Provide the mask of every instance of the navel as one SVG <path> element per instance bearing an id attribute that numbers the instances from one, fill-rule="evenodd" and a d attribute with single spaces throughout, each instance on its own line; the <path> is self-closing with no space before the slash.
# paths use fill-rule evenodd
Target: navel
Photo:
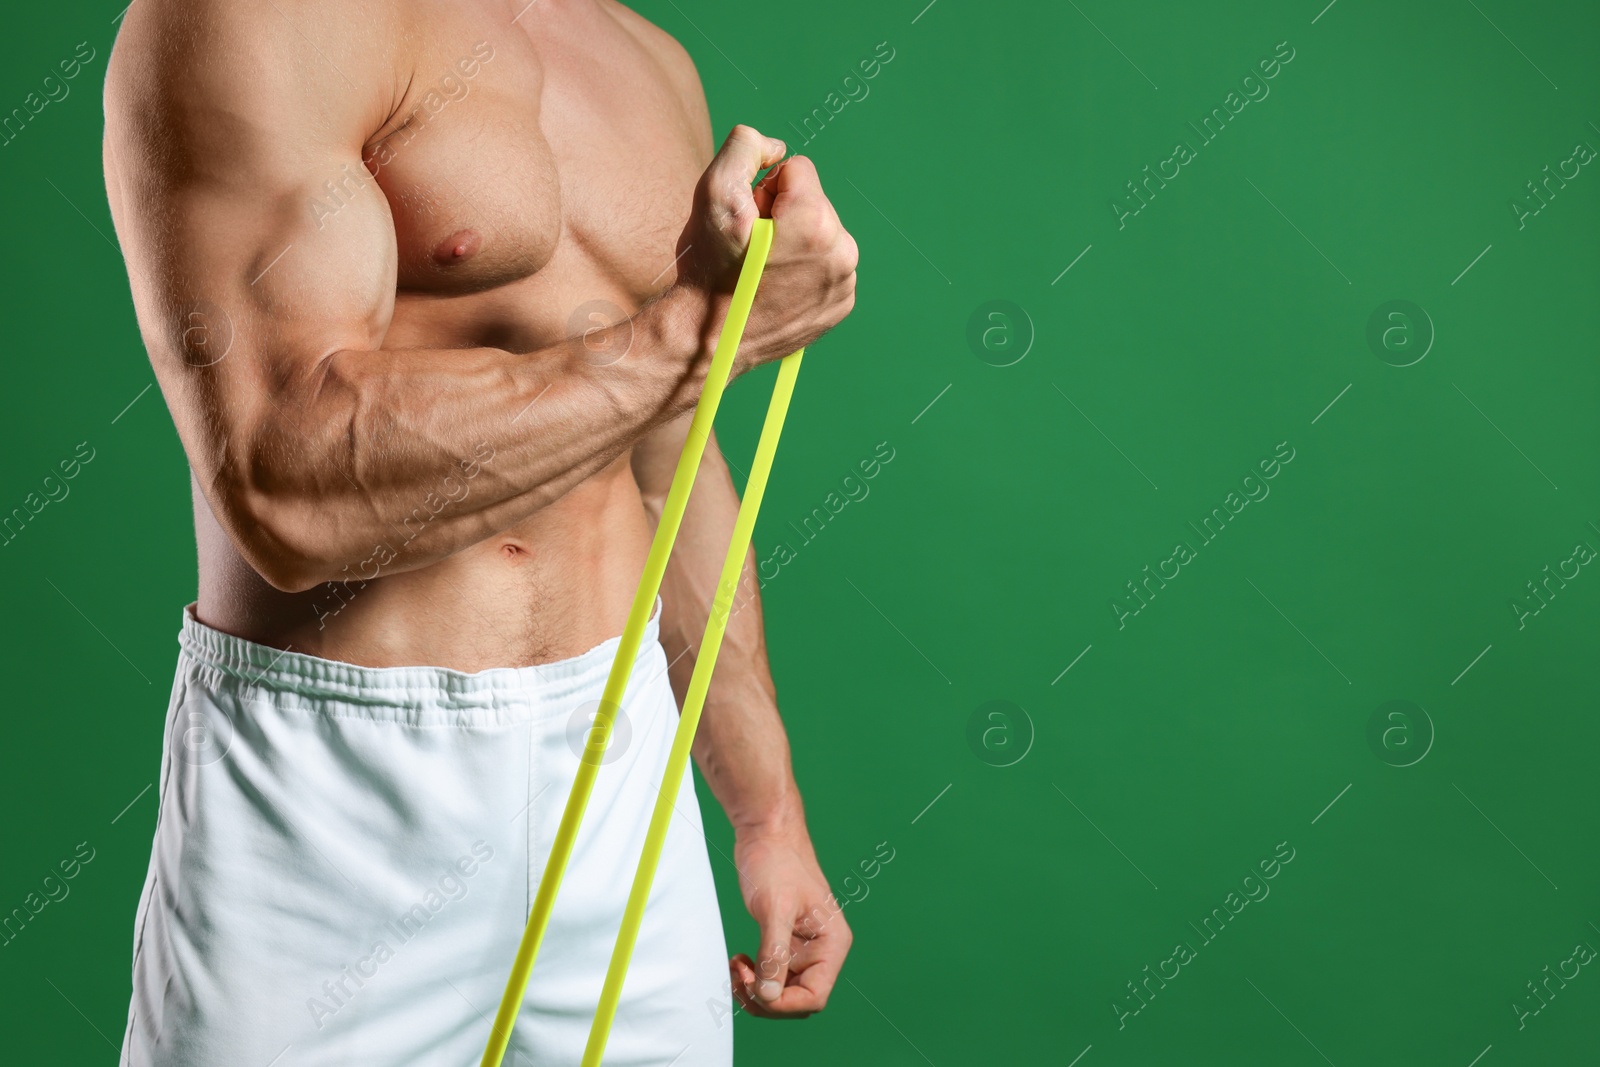
<path id="1" fill-rule="evenodd" d="M 435 248 L 433 255 L 435 262 L 442 266 L 450 266 L 464 262 L 472 258 L 481 248 L 482 241 L 480 235 L 473 229 L 464 229 L 453 234 L 441 241 Z"/>

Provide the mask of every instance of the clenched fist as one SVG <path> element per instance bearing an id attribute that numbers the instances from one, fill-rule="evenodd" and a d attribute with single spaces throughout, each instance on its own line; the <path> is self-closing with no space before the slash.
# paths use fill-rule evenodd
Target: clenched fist
<path id="1" fill-rule="evenodd" d="M 740 349 L 734 375 L 807 346 L 847 316 L 854 306 L 858 249 L 823 190 L 814 164 L 802 155 L 784 159 L 784 142 L 764 136 L 750 126 L 736 126 L 696 186 L 692 212 L 676 247 L 680 258 L 678 284 L 703 293 L 719 329 L 757 217 L 772 218 L 776 235 Z M 758 173 L 775 167 L 757 187 L 751 186 Z"/>

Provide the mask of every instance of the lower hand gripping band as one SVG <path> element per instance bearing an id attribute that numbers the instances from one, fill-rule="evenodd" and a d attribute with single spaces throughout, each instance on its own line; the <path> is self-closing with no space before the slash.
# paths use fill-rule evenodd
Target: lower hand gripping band
<path id="1" fill-rule="evenodd" d="M 723 328 L 692 420 L 587 742 L 480 1066 L 501 1067 L 546 927 L 588 803 L 686 507 L 773 240 L 773 221 L 757 218 Z M 782 360 L 691 679 L 581 1066 L 599 1067 L 610 1032 L 679 789 L 690 758 L 692 743 L 723 637 L 802 358 L 803 348 Z"/>

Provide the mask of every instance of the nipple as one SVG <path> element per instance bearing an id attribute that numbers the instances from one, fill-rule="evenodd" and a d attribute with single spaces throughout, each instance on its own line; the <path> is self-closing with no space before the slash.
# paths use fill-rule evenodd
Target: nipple
<path id="1" fill-rule="evenodd" d="M 474 256 L 480 249 L 482 242 L 478 233 L 470 228 L 452 234 L 437 245 L 433 254 L 435 262 L 446 267 L 464 262 Z"/>

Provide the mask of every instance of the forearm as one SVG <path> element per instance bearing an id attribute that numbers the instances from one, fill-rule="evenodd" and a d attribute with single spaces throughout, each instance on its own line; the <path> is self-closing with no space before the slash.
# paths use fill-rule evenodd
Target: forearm
<path id="1" fill-rule="evenodd" d="M 792 768 L 789 742 L 779 711 L 766 651 L 754 552 L 749 552 L 693 747 L 696 763 L 736 830 L 770 832 L 797 830 L 804 827 L 803 805 Z M 701 592 L 692 602 L 694 647 L 677 665 L 684 691 L 697 656 L 700 635 L 715 591 L 715 576 L 693 579 Z M 718 551 L 716 565 L 720 569 L 723 551 Z M 688 585 L 689 578 L 674 584 Z"/>
<path id="2" fill-rule="evenodd" d="M 642 436 L 691 406 L 700 390 L 706 365 L 709 304 L 691 291 L 675 289 L 617 328 L 632 331 L 628 356 L 608 366 L 593 366 L 570 341 L 522 354 L 493 349 L 334 352 L 267 406 L 248 439 L 232 447 L 233 461 L 218 464 L 214 490 L 231 505 L 234 532 L 254 564 L 276 584 L 302 588 L 339 577 L 346 566 L 372 555 L 373 544 L 406 538 L 405 552 L 384 568 L 391 573 L 424 566 L 505 529 L 555 500 L 628 449 Z M 462 474 L 471 462 L 470 487 Z"/>
<path id="3" fill-rule="evenodd" d="M 748 551 L 694 743 L 695 761 L 737 831 L 776 832 L 804 828 L 803 809 L 791 766 L 789 744 L 779 712 L 767 657 L 754 553 Z M 710 612 L 740 501 L 714 440 L 706 451 L 663 582 L 661 636 L 675 693 L 682 702 L 697 662 L 706 621 Z M 657 518 L 688 421 L 679 420 L 660 429 L 638 447 L 634 461 L 648 507 Z"/>
<path id="4" fill-rule="evenodd" d="M 779 711 L 767 660 L 755 579 L 754 553 L 748 555 L 738 601 L 718 658 L 718 667 L 695 739 L 694 754 L 698 766 L 736 831 L 775 834 L 805 831 L 802 799 L 792 770 L 790 745 Z"/>

